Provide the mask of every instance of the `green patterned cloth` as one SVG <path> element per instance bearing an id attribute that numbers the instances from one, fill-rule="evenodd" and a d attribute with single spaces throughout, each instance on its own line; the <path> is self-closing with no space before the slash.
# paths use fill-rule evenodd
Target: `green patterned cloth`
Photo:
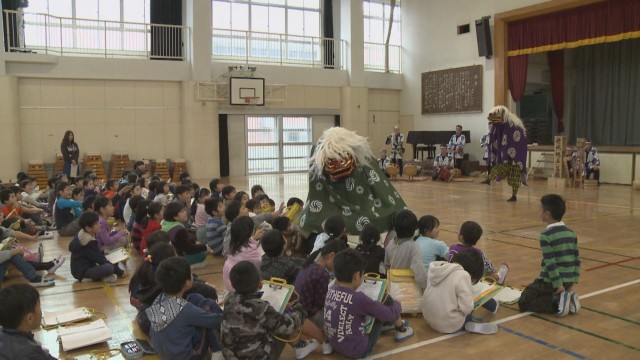
<path id="1" fill-rule="evenodd" d="M 329 217 L 335 215 L 342 215 L 346 225 L 347 234 L 358 235 L 366 224 L 373 223 L 382 233 L 389 230 L 392 214 L 407 207 L 405 203 L 389 180 L 378 167 L 374 159 L 366 166 L 357 166 L 353 174 L 343 179 L 335 181 L 331 180 L 324 174 L 318 178 L 310 179 L 308 196 L 300 220 L 302 229 L 312 232 L 323 233 L 322 223 Z"/>

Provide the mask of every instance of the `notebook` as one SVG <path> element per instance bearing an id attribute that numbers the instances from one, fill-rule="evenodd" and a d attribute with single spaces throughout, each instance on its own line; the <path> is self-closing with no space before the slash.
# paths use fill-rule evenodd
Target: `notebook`
<path id="1" fill-rule="evenodd" d="M 64 351 L 68 351 L 87 346 L 103 342 L 111 339 L 112 335 L 111 331 L 107 326 L 103 319 L 98 320 L 84 325 L 82 325 L 63 327 L 58 328 L 59 338 Z"/>
<path id="2" fill-rule="evenodd" d="M 42 326 L 45 328 L 49 327 L 53 327 L 73 322 L 76 322 L 88 319 L 90 319 L 93 315 L 91 311 L 84 307 L 79 307 L 81 308 L 70 309 L 52 312 L 44 311 L 42 318 Z"/>
<path id="3" fill-rule="evenodd" d="M 263 280 L 261 299 L 268 302 L 274 309 L 280 313 L 284 312 L 289 301 L 294 291 L 294 286 L 286 283 L 285 279 L 275 278 L 271 278 L 271 280 Z"/>
<path id="4" fill-rule="evenodd" d="M 128 250 L 122 247 L 117 247 L 119 248 L 114 249 L 105 255 L 105 256 L 110 263 L 115 264 L 128 260 L 130 256 Z"/>
<path id="5" fill-rule="evenodd" d="M 474 307 L 478 307 L 481 306 L 495 296 L 504 289 L 504 287 L 484 279 L 473 285 Z"/>

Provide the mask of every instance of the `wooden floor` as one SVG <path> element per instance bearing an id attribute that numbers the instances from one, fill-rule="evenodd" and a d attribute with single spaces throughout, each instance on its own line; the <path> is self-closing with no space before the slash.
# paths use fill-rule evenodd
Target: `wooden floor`
<path id="1" fill-rule="evenodd" d="M 462 359 L 468 358 L 507 359 L 537 358 L 544 359 L 628 359 L 640 357 L 640 236 L 640 192 L 632 190 L 630 186 L 602 185 L 598 190 L 566 189 L 549 189 L 544 181 L 538 180 L 521 189 L 516 203 L 505 202 L 510 195 L 510 188 L 505 184 L 480 185 L 477 180 L 472 182 L 435 183 L 431 181 L 399 181 L 393 182 L 408 205 L 419 216 L 431 214 L 440 219 L 441 239 L 450 244 L 455 244 L 460 223 L 471 219 L 481 224 L 485 232 L 478 245 L 494 263 L 507 262 L 511 268 L 506 284 L 523 287 L 538 275 L 541 256 L 537 238 L 544 226 L 539 219 L 539 198 L 546 193 L 560 193 L 569 203 L 564 221 L 577 233 L 582 262 L 580 283 L 576 289 L 581 296 L 582 311 L 578 315 L 562 318 L 546 315 L 521 315 L 515 306 L 504 305 L 495 316 L 480 308 L 474 315 L 499 324 L 500 330 L 497 335 L 486 336 L 463 333 L 444 335 L 433 332 L 421 317 L 409 317 L 416 336 L 401 344 L 393 343 L 393 336 L 382 336 L 375 348 L 373 358 L 412 359 L 428 353 L 431 358 Z M 56 341 L 56 331 L 38 331 L 35 336 L 57 356 L 68 358 L 97 349 L 117 348 L 120 343 L 141 336 L 134 324 L 135 310 L 129 305 L 126 278 L 110 285 L 99 283 L 78 283 L 71 277 L 68 262 L 58 271 L 56 287 L 41 289 L 42 308 L 47 311 L 86 305 L 106 314 L 106 321 L 113 332 L 113 339 L 107 343 L 66 354 L 62 354 Z M 285 201 L 292 196 L 307 198 L 307 174 L 255 176 L 225 179 L 239 190 L 248 189 L 255 184 L 261 184 L 273 199 Z M 204 279 L 221 288 L 222 259 L 210 257 L 208 266 L 195 272 Z M 69 237 L 43 241 L 47 258 L 67 251 Z M 339 354 L 324 357 L 318 349 L 309 359 L 340 358 Z M 130 259 L 127 272 L 132 274 L 140 258 Z M 282 358 L 293 359 L 293 351 L 288 346 Z M 13 277 L 2 285 L 25 280 L 20 277 Z"/>

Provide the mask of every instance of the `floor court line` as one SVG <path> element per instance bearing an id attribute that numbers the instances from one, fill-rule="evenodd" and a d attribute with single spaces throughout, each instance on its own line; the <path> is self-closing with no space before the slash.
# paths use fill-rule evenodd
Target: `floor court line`
<path id="1" fill-rule="evenodd" d="M 366 359 L 377 359 L 422 347 L 428 345 L 447 340 L 468 333 L 465 331 L 461 331 L 456 333 L 444 335 L 438 337 L 402 347 L 376 354 L 371 355 Z M 624 283 L 603 289 L 587 294 L 580 296 L 580 299 L 585 299 L 626 287 L 638 284 L 640 283 L 640 279 L 635 280 Z M 515 320 L 534 314 L 531 312 L 524 312 L 519 314 L 514 315 L 492 322 L 495 324 L 500 325 L 499 324 Z"/>
<path id="2" fill-rule="evenodd" d="M 568 349 L 562 348 L 542 340 L 515 330 L 510 329 L 506 327 L 501 326 L 500 329 L 506 331 L 506 332 L 543 346 L 552 350 L 557 351 L 575 358 L 583 360 L 584 359 L 588 359 L 586 356 L 576 353 Z"/>

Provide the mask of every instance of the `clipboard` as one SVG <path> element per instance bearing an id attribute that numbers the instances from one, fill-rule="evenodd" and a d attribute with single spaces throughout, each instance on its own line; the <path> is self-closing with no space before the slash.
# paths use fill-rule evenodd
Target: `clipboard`
<path id="1" fill-rule="evenodd" d="M 71 309 L 52 312 L 44 311 L 42 316 L 42 320 L 41 324 L 44 329 L 49 328 L 70 323 L 86 320 L 91 318 L 93 314 L 88 308 L 84 307 L 79 308 Z"/>
<path id="2" fill-rule="evenodd" d="M 267 302 L 277 311 L 282 314 L 284 312 L 289 301 L 294 292 L 294 286 L 287 283 L 284 279 L 272 277 L 270 280 L 262 280 L 262 294 L 261 299 Z"/>
<path id="3" fill-rule="evenodd" d="M 483 278 L 476 284 L 472 286 L 474 297 L 474 308 L 481 306 L 494 297 L 500 293 L 504 288 L 504 286 L 498 285 L 494 281 Z"/>
<path id="4" fill-rule="evenodd" d="M 130 258 L 130 254 L 128 250 L 123 247 L 119 247 L 115 249 L 104 255 L 110 263 L 115 264 L 126 261 Z"/>
<path id="5" fill-rule="evenodd" d="M 102 318 L 98 320 L 85 325 L 62 327 L 58 328 L 59 337 L 63 350 L 67 351 L 103 342 L 111 339 L 112 335 L 111 331 Z"/>
<path id="6" fill-rule="evenodd" d="M 387 292 L 387 279 L 381 278 L 379 274 L 373 273 L 367 273 L 363 275 L 363 283 L 355 290 L 364 294 L 371 299 L 378 302 L 382 302 Z M 364 331 L 365 335 L 371 332 L 375 319 L 373 316 L 367 316 L 365 320 Z M 335 279 L 330 283 L 330 287 L 335 283 Z"/>
<path id="7" fill-rule="evenodd" d="M 503 290 L 498 293 L 494 298 L 499 302 L 505 304 L 514 304 L 518 302 L 521 296 L 523 289 L 520 289 L 509 286 L 504 286 Z"/>

